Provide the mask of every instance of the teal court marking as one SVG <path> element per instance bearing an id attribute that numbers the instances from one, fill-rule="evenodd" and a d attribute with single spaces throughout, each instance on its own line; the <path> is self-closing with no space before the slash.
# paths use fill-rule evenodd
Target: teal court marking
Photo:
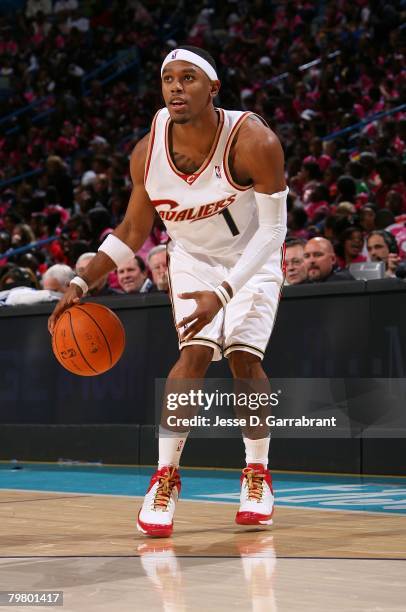
<path id="1" fill-rule="evenodd" d="M 401 478 L 369 477 L 288 473 L 276 473 L 273 478 L 276 497 L 278 506 L 332 510 L 348 510 L 360 512 L 373 512 L 406 515 L 406 480 Z M 109 467 L 101 465 L 7 463 L 0 465 L 0 489 L 86 494 L 141 496 L 145 494 L 153 468 L 139 467 Z M 182 471 L 182 499 L 216 502 L 239 503 L 239 471 L 187 469 Z"/>

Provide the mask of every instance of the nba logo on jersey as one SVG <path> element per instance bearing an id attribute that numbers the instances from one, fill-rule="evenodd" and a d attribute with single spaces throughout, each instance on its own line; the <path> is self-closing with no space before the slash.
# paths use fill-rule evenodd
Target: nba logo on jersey
<path id="1" fill-rule="evenodd" d="M 221 171 L 220 166 L 216 165 L 215 166 L 215 173 L 217 178 L 220 179 L 222 178 L 221 173 Z"/>

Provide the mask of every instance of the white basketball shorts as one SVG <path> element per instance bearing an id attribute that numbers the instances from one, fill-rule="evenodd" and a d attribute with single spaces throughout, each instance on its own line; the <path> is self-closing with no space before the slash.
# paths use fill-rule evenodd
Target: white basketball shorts
<path id="1" fill-rule="evenodd" d="M 225 358 L 233 351 L 247 351 L 262 359 L 272 331 L 278 308 L 283 280 L 282 265 L 283 261 L 282 252 L 272 254 L 270 259 L 247 283 L 232 299 L 225 308 L 220 310 L 211 322 L 207 325 L 192 339 L 185 342 L 181 340 L 178 332 L 179 349 L 189 345 L 203 345 L 214 349 L 212 361 L 220 360 L 224 354 Z M 212 290 L 223 282 L 229 272 L 228 268 L 205 257 L 196 255 L 192 256 L 170 242 L 168 246 L 168 273 L 171 299 L 175 324 L 193 312 L 197 306 L 194 299 L 182 299 L 177 296 L 184 292 Z"/>

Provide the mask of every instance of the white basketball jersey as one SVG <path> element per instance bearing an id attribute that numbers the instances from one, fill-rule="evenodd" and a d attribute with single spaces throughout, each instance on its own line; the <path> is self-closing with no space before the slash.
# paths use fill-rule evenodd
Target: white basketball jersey
<path id="1" fill-rule="evenodd" d="M 167 109 L 163 108 L 158 112 L 153 120 L 145 169 L 145 188 L 154 206 L 160 215 L 175 246 L 193 255 L 204 255 L 218 260 L 226 265 L 239 255 L 258 227 L 257 209 L 252 186 L 245 187 L 237 185 L 233 180 L 228 165 L 228 159 L 231 145 L 235 135 L 242 123 L 252 113 L 217 109 L 219 120 L 217 132 L 210 152 L 206 160 L 196 172 L 190 175 L 180 172 L 175 166 L 170 156 L 168 141 L 168 132 L 171 119 Z"/>

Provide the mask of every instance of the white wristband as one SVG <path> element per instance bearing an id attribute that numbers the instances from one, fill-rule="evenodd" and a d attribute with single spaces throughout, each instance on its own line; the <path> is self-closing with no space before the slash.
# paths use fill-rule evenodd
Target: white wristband
<path id="1" fill-rule="evenodd" d="M 101 245 L 98 250 L 99 251 L 103 252 L 110 257 L 117 267 L 125 263 L 134 256 L 134 253 L 130 247 L 119 238 L 113 234 L 109 234 L 106 238 Z"/>
<path id="2" fill-rule="evenodd" d="M 219 299 L 223 307 L 224 308 L 225 308 L 227 304 L 231 299 L 230 295 L 228 293 L 225 288 L 220 285 L 214 289 L 214 291 Z"/>
<path id="3" fill-rule="evenodd" d="M 217 288 L 223 295 L 225 299 L 226 303 L 230 302 L 231 298 L 232 298 L 226 288 L 221 285 L 220 284 Z"/>
<path id="4" fill-rule="evenodd" d="M 80 287 L 82 291 L 82 295 L 85 296 L 87 293 L 89 288 L 88 285 L 84 279 L 78 276 L 76 276 L 70 281 L 70 285 L 74 284 Z"/>

